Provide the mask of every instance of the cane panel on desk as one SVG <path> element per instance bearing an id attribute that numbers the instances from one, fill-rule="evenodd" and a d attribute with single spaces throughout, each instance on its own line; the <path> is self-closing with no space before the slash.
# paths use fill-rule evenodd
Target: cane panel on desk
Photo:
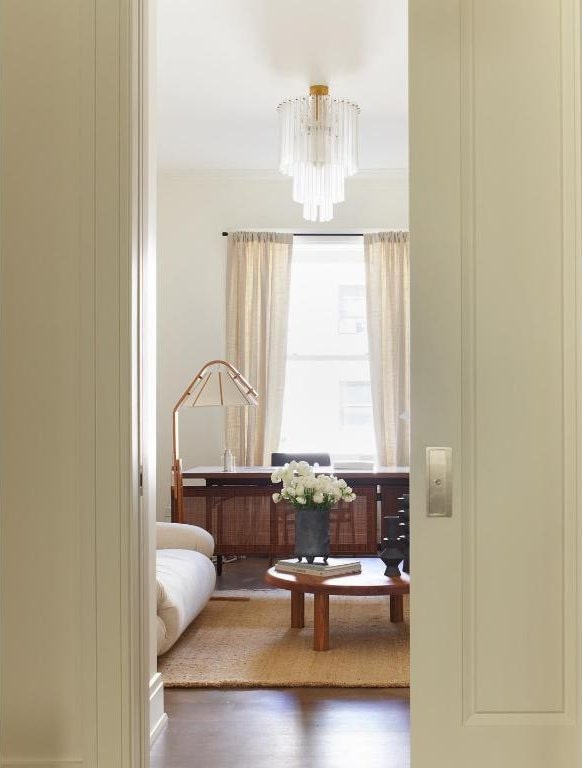
<path id="1" fill-rule="evenodd" d="M 272 546 L 271 527 L 271 514 L 272 504 L 270 488 L 263 488 L 239 486 L 227 486 L 222 488 L 185 486 L 183 511 L 185 523 L 201 526 L 212 532 L 215 542 L 215 554 L 220 555 L 270 555 Z"/>
<path id="2" fill-rule="evenodd" d="M 260 487 L 245 486 L 220 488 L 193 486 L 184 486 L 184 523 L 201 526 L 212 532 L 215 539 L 215 555 L 238 555 L 247 554 L 289 557 L 294 554 L 294 526 L 295 514 L 292 505 L 276 505 L 271 500 L 272 486 Z M 332 556 L 356 556 L 376 553 L 375 500 L 377 495 L 374 487 L 359 488 L 356 500 L 350 504 L 340 502 L 337 509 L 330 511 L 330 540 Z"/>

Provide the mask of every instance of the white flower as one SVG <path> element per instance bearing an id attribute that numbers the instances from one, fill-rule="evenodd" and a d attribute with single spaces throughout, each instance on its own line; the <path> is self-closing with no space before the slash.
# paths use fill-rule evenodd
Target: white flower
<path id="1" fill-rule="evenodd" d="M 353 501 L 356 497 L 351 488 L 345 481 L 337 478 L 333 475 L 315 475 L 312 467 L 306 462 L 291 461 L 282 467 L 275 468 L 271 476 L 272 483 L 281 482 L 282 486 L 281 492 L 272 494 L 272 499 L 276 503 L 284 499 L 296 507 L 312 504 L 328 509 L 341 499 L 347 502 Z"/>
<path id="2" fill-rule="evenodd" d="M 329 476 L 323 475 L 319 475 L 316 480 L 317 487 L 321 488 L 328 487 L 330 486 L 331 482 Z"/>
<path id="3" fill-rule="evenodd" d="M 286 468 L 281 474 L 281 478 L 284 483 L 285 484 L 289 484 L 293 480 L 294 474 L 293 476 L 293 472 L 290 468 Z"/>

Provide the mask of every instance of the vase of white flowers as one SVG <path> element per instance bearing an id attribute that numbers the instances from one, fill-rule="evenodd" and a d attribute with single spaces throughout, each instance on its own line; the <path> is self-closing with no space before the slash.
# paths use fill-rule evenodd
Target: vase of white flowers
<path id="1" fill-rule="evenodd" d="M 330 550 L 330 544 L 329 525 L 330 513 L 329 509 L 321 509 L 305 507 L 295 507 L 295 555 L 300 563 L 304 556 L 308 563 L 313 563 L 316 557 L 322 557 L 326 564 Z"/>
<path id="2" fill-rule="evenodd" d="M 340 501 L 352 502 L 356 497 L 352 490 L 343 479 L 339 479 L 332 475 L 315 474 L 314 469 L 305 461 L 293 461 L 272 472 L 271 479 L 273 483 L 283 482 L 281 493 L 273 493 L 273 501 L 277 503 L 284 500 L 292 504 L 295 510 L 295 554 L 300 562 L 304 556 L 309 564 L 314 562 L 315 557 L 322 557 L 326 563 L 330 550 L 329 528 L 330 508 Z"/>

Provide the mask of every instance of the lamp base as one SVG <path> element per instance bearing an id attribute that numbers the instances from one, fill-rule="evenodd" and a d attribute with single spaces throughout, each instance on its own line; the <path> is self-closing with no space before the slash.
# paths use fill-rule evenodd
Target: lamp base
<path id="1" fill-rule="evenodd" d="M 225 448 L 223 456 L 223 471 L 228 472 L 234 472 L 234 458 L 232 452 L 227 448 Z"/>

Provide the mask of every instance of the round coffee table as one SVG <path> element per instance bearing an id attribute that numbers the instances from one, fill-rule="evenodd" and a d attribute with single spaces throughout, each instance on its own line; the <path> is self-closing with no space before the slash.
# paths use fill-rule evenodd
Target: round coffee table
<path id="1" fill-rule="evenodd" d="M 361 573 L 325 578 L 308 575 L 279 572 L 273 567 L 268 570 L 265 576 L 265 582 L 270 585 L 291 591 L 291 628 L 304 628 L 304 593 L 314 593 L 314 627 L 313 648 L 317 651 L 329 650 L 329 595 L 363 596 L 390 595 L 390 622 L 402 622 L 404 618 L 403 603 L 403 595 L 409 593 L 409 576 L 402 573 L 400 577 L 388 577 L 384 576 L 385 564 L 377 558 L 361 558 L 362 569 Z"/>

